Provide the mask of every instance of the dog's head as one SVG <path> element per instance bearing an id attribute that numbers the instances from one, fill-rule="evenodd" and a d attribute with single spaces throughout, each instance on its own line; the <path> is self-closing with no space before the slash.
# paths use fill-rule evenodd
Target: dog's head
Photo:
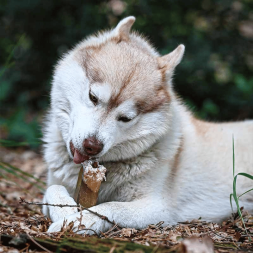
<path id="1" fill-rule="evenodd" d="M 184 46 L 180 45 L 170 54 L 160 57 L 145 39 L 134 33 L 129 32 L 135 20 L 133 16 L 122 20 L 114 30 L 93 36 L 80 43 L 59 62 L 55 71 L 51 96 L 51 102 L 52 111 L 67 147 L 70 157 L 74 159 L 74 163 L 80 163 L 92 157 L 99 157 L 103 160 L 119 160 L 133 157 L 141 153 L 168 131 L 171 116 L 170 108 L 174 96 L 171 87 L 171 77 L 175 67 L 181 61 L 184 51 Z"/>

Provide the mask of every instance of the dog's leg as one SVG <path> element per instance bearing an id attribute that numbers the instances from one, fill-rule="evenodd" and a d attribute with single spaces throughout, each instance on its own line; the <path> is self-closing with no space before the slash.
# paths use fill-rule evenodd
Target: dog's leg
<path id="1" fill-rule="evenodd" d="M 44 203 L 62 205 L 77 205 L 73 198 L 69 196 L 69 194 L 64 186 L 58 185 L 51 185 L 46 191 L 43 201 Z M 78 211 L 76 207 L 66 207 L 50 206 L 44 205 L 43 208 L 43 214 L 49 216 L 53 222 L 55 222 L 65 217 L 75 213 Z"/>
<path id="2" fill-rule="evenodd" d="M 98 205 L 89 209 L 107 217 L 109 220 L 113 221 L 122 227 L 128 227 L 140 229 L 145 227 L 150 224 L 158 223 L 160 221 L 170 221 L 169 216 L 169 211 L 163 206 L 162 201 L 152 198 L 148 198 L 144 199 L 131 202 L 109 202 Z M 98 233 L 103 232 L 108 230 L 112 225 L 103 219 L 87 211 L 82 211 L 68 216 L 63 219 L 53 223 L 49 228 L 48 232 L 55 232 L 60 231 L 62 226 L 65 218 L 67 224 L 73 221 L 74 223 L 74 231 L 80 233 L 85 233 L 88 231 L 78 231 L 78 226 L 83 225 L 87 228 L 90 228 L 94 230 Z M 91 230 L 87 232 L 91 234 L 93 233 Z"/>

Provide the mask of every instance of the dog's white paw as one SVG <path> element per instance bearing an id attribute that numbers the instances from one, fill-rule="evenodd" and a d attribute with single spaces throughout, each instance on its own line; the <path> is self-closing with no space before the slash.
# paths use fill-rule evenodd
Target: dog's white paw
<path id="1" fill-rule="evenodd" d="M 69 196 L 69 195 L 65 187 L 60 185 L 51 185 L 47 190 L 44 196 L 44 202 L 51 204 L 62 205 L 68 205 L 73 206 L 77 205 L 73 198 Z M 70 207 L 50 206 L 44 206 L 43 209 L 43 213 L 51 218 L 52 221 L 55 222 L 62 219 L 67 216 L 69 216 L 72 214 L 77 213 L 77 207 Z"/>
<path id="2" fill-rule="evenodd" d="M 61 220 L 59 220 L 51 224 L 47 232 L 49 233 L 60 232 L 64 224 L 65 223 Z"/>
<path id="3" fill-rule="evenodd" d="M 109 229 L 111 225 L 104 220 L 97 216 L 92 214 L 87 211 L 83 211 L 71 215 L 66 217 L 51 224 L 47 232 L 50 233 L 55 232 L 59 232 L 63 228 L 70 225 L 71 222 L 73 222 L 73 228 L 71 224 L 71 226 L 74 232 L 80 234 L 84 234 L 82 233 L 89 234 L 94 234 L 95 232 L 99 234 L 101 230 L 103 232 Z"/>

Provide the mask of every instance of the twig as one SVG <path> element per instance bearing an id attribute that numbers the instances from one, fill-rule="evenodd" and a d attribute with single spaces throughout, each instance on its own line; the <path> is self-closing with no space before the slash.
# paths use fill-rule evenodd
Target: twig
<path id="1" fill-rule="evenodd" d="M 208 231 L 216 235 L 217 236 L 219 236 L 221 238 L 228 239 L 228 238 L 222 235 L 220 235 L 214 231 Z"/>
<path id="2" fill-rule="evenodd" d="M 38 205 L 42 206 L 44 205 L 49 206 L 62 207 L 60 208 L 67 207 L 75 207 L 80 208 L 80 205 L 75 205 L 59 204 L 51 204 L 47 203 L 33 202 L 29 202 L 24 199 L 20 197 L 20 199 L 19 203 L 21 204 L 34 205 Z M 121 229 L 121 227 L 115 223 L 115 222 L 108 219 L 109 218 L 96 212 L 82 206 L 82 209 L 87 211 L 97 216 L 103 220 L 104 220 L 113 225 L 117 225 L 117 227 Z"/>
<path id="3" fill-rule="evenodd" d="M 118 229 L 118 225 L 116 223 L 114 226 L 109 229 L 109 230 L 102 234 L 104 235 L 105 235 L 105 236 L 111 232 L 115 229 L 117 228 L 119 232 L 120 229 Z"/>
<path id="4" fill-rule="evenodd" d="M 116 234 L 123 232 L 120 230 L 113 232 L 108 235 L 108 239 L 109 238 L 114 235 L 118 235 Z"/>
<path id="5" fill-rule="evenodd" d="M 79 222 L 78 228 L 76 229 L 80 230 L 83 226 L 84 227 L 86 226 L 82 225 L 81 221 L 82 222 L 83 215 L 82 210 L 83 210 L 80 204 L 78 205 L 80 205 L 78 209 L 80 213 L 80 218 L 77 218 L 77 219 Z"/>
<path id="6" fill-rule="evenodd" d="M 28 233 L 26 233 L 30 240 L 34 243 L 39 247 L 45 251 L 49 253 L 53 253 L 53 252 L 47 249 L 34 240 Z"/>
<path id="7" fill-rule="evenodd" d="M 21 253 L 25 251 L 25 249 L 27 253 L 28 251 L 29 246 L 30 248 L 30 244 L 27 243 L 27 246 L 24 248 L 18 251 Z"/>
<path id="8" fill-rule="evenodd" d="M 51 204 L 47 203 L 33 202 L 29 202 L 24 199 L 20 197 L 20 201 L 19 202 L 20 204 L 35 205 L 41 205 L 39 206 L 45 205 L 49 206 L 62 207 L 60 208 L 67 207 L 75 207 L 80 208 L 80 205 L 75 205 L 59 204 Z"/>
<path id="9" fill-rule="evenodd" d="M 116 247 L 117 246 L 114 246 L 111 248 L 109 253 L 113 253 Z"/>
<path id="10" fill-rule="evenodd" d="M 79 203 L 79 207 L 78 209 L 80 212 L 80 218 L 77 218 L 77 219 L 79 222 L 78 229 L 77 227 L 78 230 L 74 232 L 76 233 L 80 232 L 84 230 L 88 231 L 89 230 L 93 232 L 100 238 L 100 237 L 96 231 L 90 228 L 85 228 L 84 224 L 83 226 L 82 223 L 81 224 L 83 216 L 82 211 L 83 209 L 81 205 Z"/>

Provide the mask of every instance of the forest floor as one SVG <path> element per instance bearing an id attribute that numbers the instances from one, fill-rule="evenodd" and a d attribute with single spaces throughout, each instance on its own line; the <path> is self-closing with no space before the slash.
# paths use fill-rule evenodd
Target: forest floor
<path id="1" fill-rule="evenodd" d="M 45 233 L 52 222 L 41 213 L 41 206 L 22 204 L 20 202 L 20 198 L 34 202 L 42 202 L 43 190 L 46 186 L 44 182 L 46 181 L 46 168 L 43 162 L 41 155 L 33 151 L 22 148 L 18 149 L 14 149 L 0 148 L 0 252 L 7 252 L 11 253 L 22 252 L 106 252 L 114 253 L 119 252 L 201 252 L 205 253 L 218 252 L 253 252 L 253 216 L 243 210 L 243 215 L 247 230 L 247 235 L 243 225 L 241 219 L 236 215 L 220 224 L 202 221 L 201 219 L 190 221 L 186 221 L 174 226 L 169 226 L 163 227 L 161 222 L 157 224 L 153 224 L 142 230 L 136 230 L 132 228 L 126 228 L 120 229 L 116 226 L 99 236 L 79 235 L 72 233 L 71 226 L 63 228 L 61 232 L 49 234 Z"/>

